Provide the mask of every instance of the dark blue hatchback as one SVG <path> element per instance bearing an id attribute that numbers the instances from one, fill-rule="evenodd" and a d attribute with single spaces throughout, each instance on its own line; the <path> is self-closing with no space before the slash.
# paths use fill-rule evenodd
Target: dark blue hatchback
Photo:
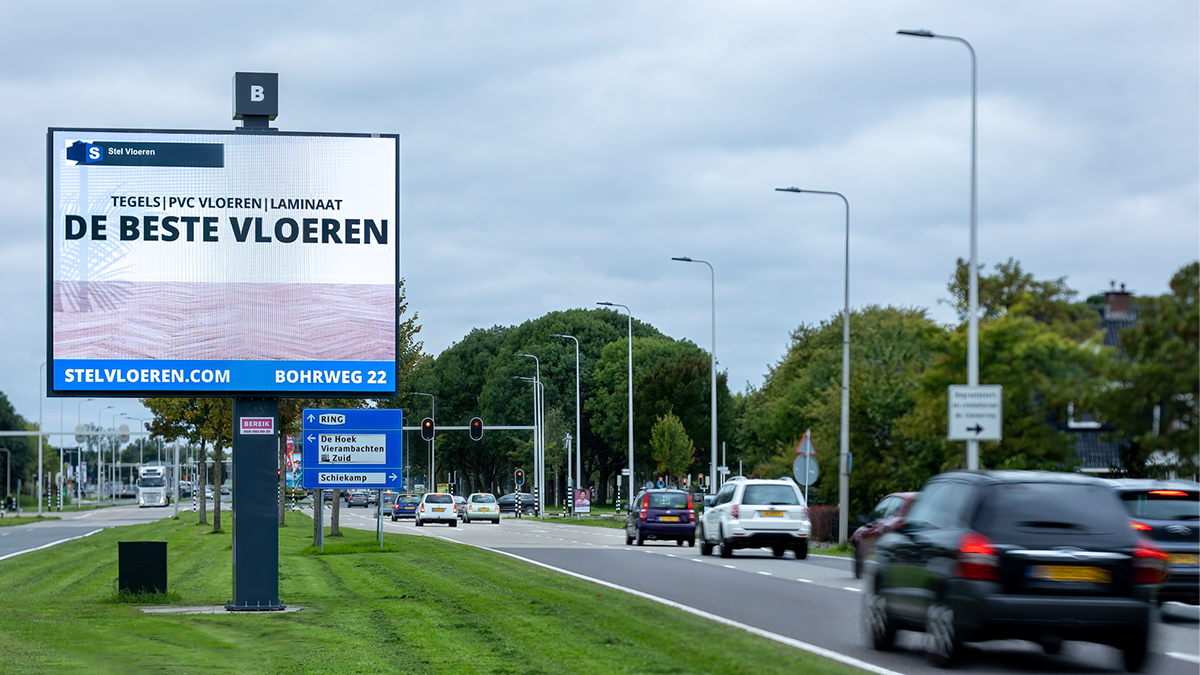
<path id="1" fill-rule="evenodd" d="M 396 499 L 392 507 L 391 518 L 393 522 L 401 518 L 415 518 L 416 514 L 416 508 L 420 501 L 420 496 L 413 494 L 400 494 Z"/>
<path id="2" fill-rule="evenodd" d="M 681 547 L 686 541 L 689 546 L 694 546 L 696 522 L 691 495 L 685 491 L 668 489 L 654 489 L 641 492 L 633 501 L 625 522 L 626 545 L 634 544 L 643 545 L 646 539 L 659 540 L 674 540 Z"/>

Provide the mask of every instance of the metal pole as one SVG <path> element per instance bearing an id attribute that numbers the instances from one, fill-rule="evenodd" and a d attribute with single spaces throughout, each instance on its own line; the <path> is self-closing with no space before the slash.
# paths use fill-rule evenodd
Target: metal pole
<path id="1" fill-rule="evenodd" d="M 434 440 L 432 437 L 428 442 L 429 466 L 429 475 L 426 481 L 433 481 L 432 489 L 427 485 L 427 491 L 431 491 L 436 490 L 436 480 L 434 472 Z M 431 413 L 430 418 L 434 423 L 434 438 L 436 435 L 436 400 L 433 394 L 419 392 L 410 392 L 411 395 L 415 395 L 428 396 L 431 400 Z"/>
<path id="2" fill-rule="evenodd" d="M 849 358 L 850 346 L 849 330 L 850 316 L 849 293 L 850 207 L 847 199 L 841 192 L 802 189 L 790 187 L 775 189 L 782 192 L 807 193 L 836 196 L 842 199 L 845 206 L 845 249 L 842 371 L 840 450 L 839 455 L 839 524 L 838 531 L 839 543 L 846 543 L 848 535 L 849 466 L 849 382 L 850 362 Z"/>
<path id="3" fill-rule="evenodd" d="M 676 261 L 702 263 L 707 265 L 710 270 L 710 276 L 712 296 L 711 348 L 710 357 L 711 364 L 710 369 L 711 381 L 710 385 L 711 407 L 711 431 L 710 444 L 711 448 L 710 471 L 710 476 L 715 475 L 717 470 L 717 388 L 716 359 L 715 355 L 716 347 L 715 291 L 715 270 L 709 261 L 698 259 L 693 259 L 687 256 L 671 258 Z"/>
<path id="4" fill-rule="evenodd" d="M 44 373 L 46 365 L 46 361 L 42 361 L 39 371 L 39 406 L 38 451 L 38 468 L 36 473 L 37 479 L 35 487 L 37 492 L 38 506 L 38 517 L 42 516 L 43 503 L 42 496 L 43 452 L 43 433 L 44 428 L 43 415 L 43 401 L 45 389 L 44 380 Z M 59 468 L 61 472 L 61 458 Z"/>
<path id="5" fill-rule="evenodd" d="M 960 37 L 936 34 L 927 30 L 899 30 L 898 34 L 908 36 L 948 40 L 961 43 L 967 48 L 971 59 L 971 140 L 970 163 L 970 249 L 968 307 L 968 362 L 967 383 L 970 387 L 979 385 L 978 316 L 978 259 L 977 214 L 977 77 L 976 55 L 971 43 Z M 966 440 L 967 470 L 979 470 L 979 442 L 975 440 Z"/>
<path id="6" fill-rule="evenodd" d="M 575 448 L 576 452 L 575 473 L 575 481 L 574 490 L 583 490 L 581 474 L 581 409 L 580 386 L 580 346 L 579 341 L 575 336 L 562 334 L 554 334 L 552 337 L 569 338 L 575 341 L 576 367 L 576 425 Z M 574 494 L 568 496 L 574 509 Z M 568 448 L 568 458 L 570 454 L 570 448 Z"/>
<path id="7" fill-rule="evenodd" d="M 632 350 L 632 319 L 630 307 L 619 303 L 601 302 L 598 305 L 623 307 L 626 311 L 628 323 L 628 423 L 628 453 L 629 475 L 629 494 L 631 499 L 636 493 L 634 486 L 634 453 L 633 430 L 633 387 Z"/>
<path id="8" fill-rule="evenodd" d="M 544 473 L 544 387 L 540 379 L 540 361 L 537 356 L 526 353 L 519 353 L 513 355 L 531 358 L 535 360 L 535 381 L 537 385 L 535 389 L 535 421 L 534 468 L 535 472 L 534 483 L 537 494 L 537 505 L 539 517 L 544 511 L 545 478 Z"/>

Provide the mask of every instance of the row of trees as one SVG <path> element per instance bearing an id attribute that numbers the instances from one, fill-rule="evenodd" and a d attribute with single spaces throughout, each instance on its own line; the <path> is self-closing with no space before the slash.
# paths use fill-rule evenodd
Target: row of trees
<path id="1" fill-rule="evenodd" d="M 1109 469 L 1120 475 L 1196 474 L 1197 429 L 1200 262 L 1184 266 L 1172 278 L 1166 295 L 1135 299 L 1139 320 L 1121 333 L 1120 346 L 1105 345 L 1098 296 L 1080 302 L 1063 278 L 1039 281 L 1011 259 L 980 275 L 980 381 L 1004 386 L 1004 441 L 981 444 L 981 465 L 990 468 L 1070 470 L 1078 464 L 1074 435 L 1067 430 L 1068 415 L 1104 422 L 1105 436 L 1120 447 L 1120 460 Z M 401 282 L 398 381 L 401 392 L 420 391 L 435 395 L 439 425 L 462 425 L 477 415 L 489 426 L 531 424 L 533 417 L 533 386 L 517 378 L 535 375 L 535 363 L 520 353 L 537 355 L 545 388 L 548 485 L 552 501 L 564 495 L 567 433 L 575 433 L 575 343 L 554 333 L 578 337 L 584 482 L 604 501 L 627 459 L 627 317 L 607 309 L 556 311 L 515 326 L 476 329 L 435 357 L 422 353 L 416 314 L 409 314 Z M 945 441 L 946 387 L 965 380 L 967 266 L 961 259 L 948 287 L 950 304 L 959 311 L 959 324 L 939 325 L 921 308 L 868 306 L 851 313 L 850 429 L 852 513 L 865 512 L 882 493 L 916 488 L 930 475 L 963 465 L 962 444 Z M 757 388 L 731 395 L 723 373 L 718 374 L 719 441 L 756 476 L 790 476 L 795 446 L 807 428 L 813 430 L 822 475 L 810 497 L 818 503 L 836 499 L 843 319 L 839 316 L 794 330 L 788 350 Z M 657 476 L 679 477 L 707 472 L 709 452 L 709 355 L 689 341 L 669 338 L 649 324 L 633 320 L 634 440 L 638 482 Z M 456 476 L 465 490 L 509 491 L 514 467 L 532 467 L 532 437 L 528 432 L 490 431 L 477 444 L 459 433 L 440 433 L 437 445 L 437 483 Z M 169 440 L 182 439 L 212 450 L 219 465 L 231 442 L 230 401 L 220 399 L 148 399 L 143 402 L 157 414 L 150 431 Z M 404 393 L 397 398 L 373 401 L 283 399 L 280 403 L 281 428 L 298 434 L 302 407 L 404 407 L 410 422 L 429 414 L 429 399 Z M 406 444 L 410 474 L 426 473 L 425 445 L 419 441 Z M 0 424 L 29 426 L 0 397 Z M 20 439 L 14 439 L 14 466 L 28 458 Z"/>

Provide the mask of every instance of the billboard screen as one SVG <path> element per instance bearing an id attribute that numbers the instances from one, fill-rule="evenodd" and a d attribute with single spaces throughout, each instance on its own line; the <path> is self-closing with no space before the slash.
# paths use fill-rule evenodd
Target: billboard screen
<path id="1" fill-rule="evenodd" d="M 48 394 L 54 395 L 157 396 L 306 395 L 372 396 L 394 395 L 399 265 L 399 137 L 395 135 L 116 130 L 51 128 L 48 132 Z"/>

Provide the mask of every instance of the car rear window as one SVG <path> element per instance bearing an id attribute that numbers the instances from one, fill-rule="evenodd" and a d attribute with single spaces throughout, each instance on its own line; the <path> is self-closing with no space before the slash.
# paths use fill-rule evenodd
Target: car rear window
<path id="1" fill-rule="evenodd" d="M 1061 482 L 1030 482 L 1026 483 L 1003 483 L 990 486 L 981 504 L 977 519 L 979 529 L 985 532 L 1012 532 L 1034 535 L 1104 535 L 1119 532 L 1130 532 L 1127 517 L 1112 489 L 1106 486 Z"/>
<path id="2" fill-rule="evenodd" d="M 647 508 L 670 509 L 686 509 L 688 505 L 687 493 L 680 492 L 678 493 L 647 493 L 648 499 Z"/>
<path id="3" fill-rule="evenodd" d="M 1200 520 L 1200 493 L 1169 489 L 1144 491 L 1126 492 L 1121 495 L 1124 506 L 1131 516 L 1152 520 Z"/>
<path id="4" fill-rule="evenodd" d="M 742 499 L 742 504 L 749 505 L 800 505 L 799 495 L 795 489 L 787 485 L 750 485 L 745 487 Z"/>
<path id="5" fill-rule="evenodd" d="M 401 504 L 413 504 L 418 502 L 421 500 L 417 497 L 413 496 L 400 496 L 397 501 Z"/>
<path id="6" fill-rule="evenodd" d="M 490 494 L 477 494 L 471 496 L 470 501 L 473 503 L 494 503 L 496 500 L 494 496 Z"/>
<path id="7" fill-rule="evenodd" d="M 425 499 L 426 503 L 450 504 L 454 502 L 453 498 L 449 495 L 437 494 L 439 495 L 427 495 Z"/>

